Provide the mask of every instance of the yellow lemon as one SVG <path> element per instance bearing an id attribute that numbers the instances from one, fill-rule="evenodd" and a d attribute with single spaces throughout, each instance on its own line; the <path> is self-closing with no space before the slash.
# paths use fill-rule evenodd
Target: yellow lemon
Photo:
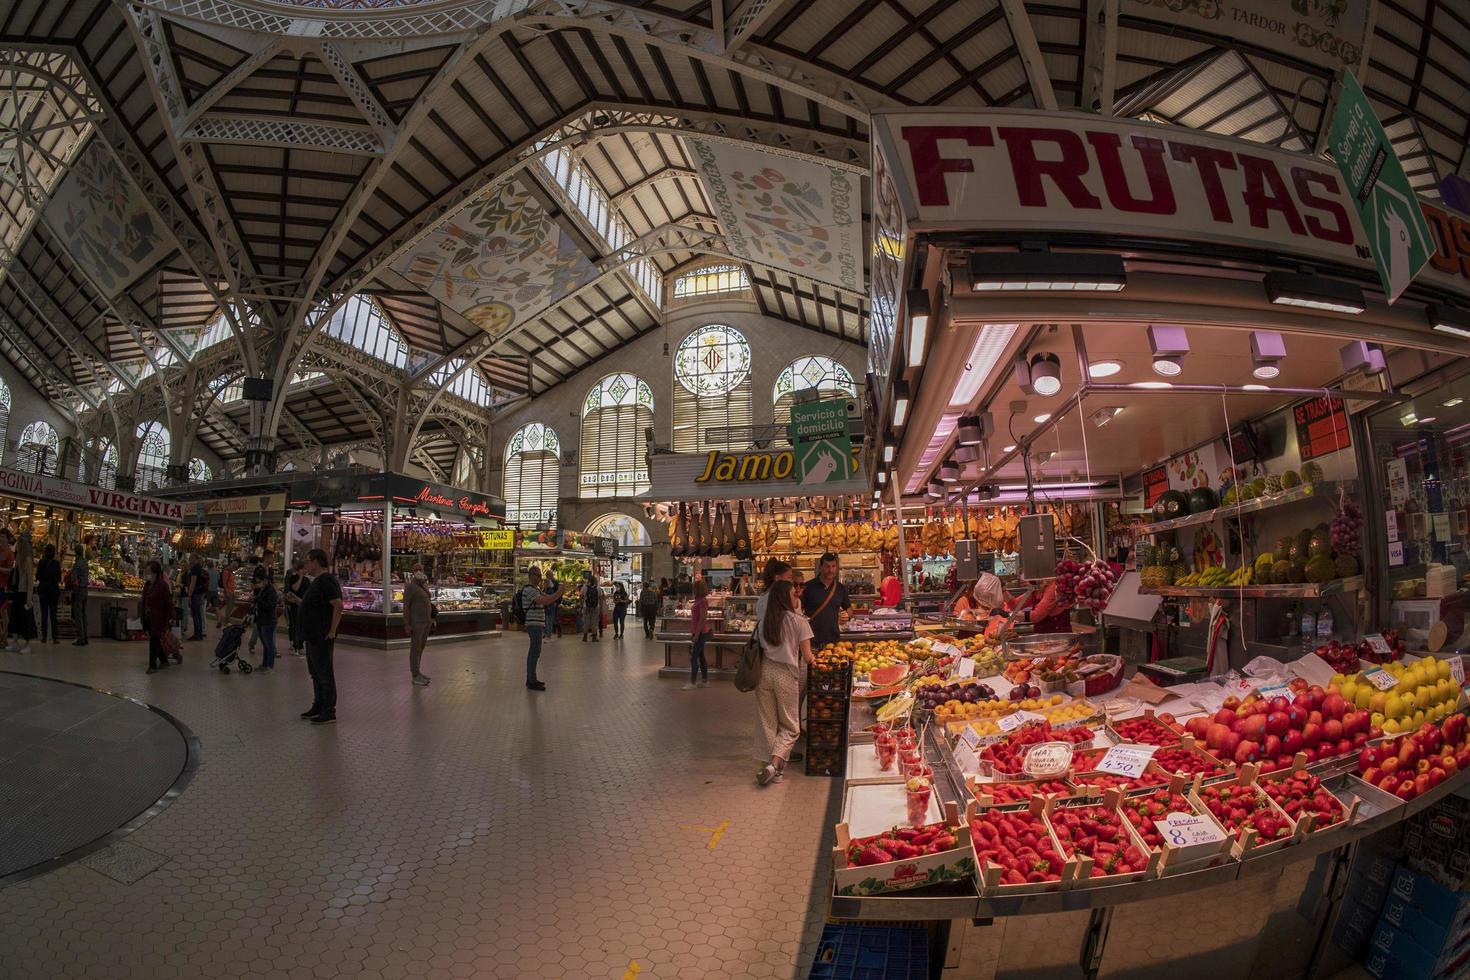
<path id="1" fill-rule="evenodd" d="M 1452 680 L 1452 674 L 1450 664 L 1446 661 L 1440 661 L 1437 665 L 1436 671 L 1439 679 L 1444 680 Z"/>
<path id="2" fill-rule="evenodd" d="M 1354 706 L 1359 709 L 1368 709 L 1375 689 L 1369 685 L 1365 684 L 1355 688 L 1353 702 Z"/>
<path id="3" fill-rule="evenodd" d="M 1401 730 L 1400 724 L 1398 720 L 1393 718 L 1388 718 L 1382 723 L 1381 727 L 1386 734 L 1398 734 Z"/>
<path id="4" fill-rule="evenodd" d="M 1387 700 L 1384 709 L 1384 714 L 1390 719 L 1398 719 L 1404 716 L 1406 709 L 1406 705 L 1404 700 L 1398 693 L 1392 693 Z"/>

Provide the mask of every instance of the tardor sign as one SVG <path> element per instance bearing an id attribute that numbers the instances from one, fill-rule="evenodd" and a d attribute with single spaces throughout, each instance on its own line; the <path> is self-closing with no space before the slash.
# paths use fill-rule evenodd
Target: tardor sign
<path id="1" fill-rule="evenodd" d="M 991 109 L 916 112 L 887 109 L 874 114 L 874 137 L 890 160 L 911 231 L 976 230 L 1090 232 L 1233 247 L 1374 269 L 1373 243 L 1363 228 L 1353 196 L 1336 167 L 1324 161 L 1254 143 L 1176 127 L 1083 114 Z M 1418 201 L 1436 247 L 1420 280 L 1470 298 L 1470 223 L 1426 201 Z"/>
<path id="2" fill-rule="evenodd" d="M 1368 230 L 1372 251 L 1389 304 L 1393 303 L 1428 262 L 1434 249 L 1429 228 L 1417 205 L 1417 197 L 1387 135 L 1352 72 L 1343 72 L 1340 95 L 1331 128 L 1331 148 L 1364 228 Z"/>
<path id="3" fill-rule="evenodd" d="M 854 472 L 851 441 L 848 432 L 847 399 L 838 399 L 794 404 L 791 410 L 790 436 L 797 483 L 806 486 L 850 480 Z"/>

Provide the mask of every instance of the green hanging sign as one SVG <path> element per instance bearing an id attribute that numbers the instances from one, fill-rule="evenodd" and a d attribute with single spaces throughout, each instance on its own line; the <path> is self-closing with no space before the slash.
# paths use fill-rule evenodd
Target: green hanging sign
<path id="1" fill-rule="evenodd" d="M 800 403 L 792 405 L 790 429 L 796 480 L 799 485 L 812 485 L 850 480 L 854 475 L 851 442 L 848 432 L 847 399 Z"/>

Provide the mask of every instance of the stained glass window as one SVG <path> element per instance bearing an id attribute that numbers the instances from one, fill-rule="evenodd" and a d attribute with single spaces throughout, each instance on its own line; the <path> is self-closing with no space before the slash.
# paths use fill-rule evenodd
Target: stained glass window
<path id="1" fill-rule="evenodd" d="M 634 374 L 620 373 L 606 376 L 591 387 L 583 403 L 580 454 L 579 495 L 584 498 L 627 497 L 646 493 L 650 488 L 645 431 L 654 421 L 654 403 L 650 386 Z"/>
<path id="2" fill-rule="evenodd" d="M 195 457 L 190 459 L 188 466 L 188 477 L 190 482 L 210 482 L 214 477 L 211 467 L 202 459 Z"/>
<path id="3" fill-rule="evenodd" d="M 799 358 L 786 367 L 779 375 L 773 387 L 773 422 L 783 430 L 777 441 L 782 445 L 788 444 L 785 432 L 790 423 L 791 409 L 798 393 L 814 389 L 822 395 L 856 397 L 857 389 L 851 374 L 846 368 L 831 358 L 819 354 Z"/>
<path id="4" fill-rule="evenodd" d="M 135 488 L 142 492 L 152 487 L 166 486 L 166 472 L 169 461 L 170 443 L 170 432 L 161 422 L 151 421 L 138 424 L 136 431 L 139 441 L 138 460 L 135 472 Z"/>
<path id="5" fill-rule="evenodd" d="M 732 327 L 712 323 L 690 333 L 678 346 L 674 361 L 673 450 L 681 453 L 702 452 L 710 449 L 733 450 L 748 448 L 752 417 L 751 348 L 745 337 Z"/>
<path id="6" fill-rule="evenodd" d="M 55 473 L 60 441 L 56 430 L 45 421 L 35 421 L 26 426 L 22 431 L 18 443 L 18 458 L 19 468 L 27 472 L 42 473 Z"/>
<path id="7" fill-rule="evenodd" d="M 749 280 L 743 267 L 736 265 L 719 265 L 705 267 L 680 275 L 675 279 L 673 294 L 676 299 L 688 298 L 732 292 L 742 291 L 749 288 Z"/>
<path id="8" fill-rule="evenodd" d="M 507 509 L 507 523 L 515 526 L 533 528 L 542 525 L 554 527 L 557 521 L 560 467 L 560 442 L 555 430 L 534 421 L 523 426 L 512 435 L 506 448 L 503 493 Z"/>

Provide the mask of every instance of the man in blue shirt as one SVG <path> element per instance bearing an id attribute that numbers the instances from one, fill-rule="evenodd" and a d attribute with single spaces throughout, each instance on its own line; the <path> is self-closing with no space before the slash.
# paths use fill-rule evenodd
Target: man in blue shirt
<path id="1" fill-rule="evenodd" d="M 845 612 L 851 605 L 847 588 L 838 581 L 838 557 L 830 552 L 822 555 L 817 564 L 818 577 L 806 584 L 801 594 L 802 609 L 809 620 L 813 631 L 812 646 L 813 650 L 840 640 L 840 624 L 846 620 Z"/>

